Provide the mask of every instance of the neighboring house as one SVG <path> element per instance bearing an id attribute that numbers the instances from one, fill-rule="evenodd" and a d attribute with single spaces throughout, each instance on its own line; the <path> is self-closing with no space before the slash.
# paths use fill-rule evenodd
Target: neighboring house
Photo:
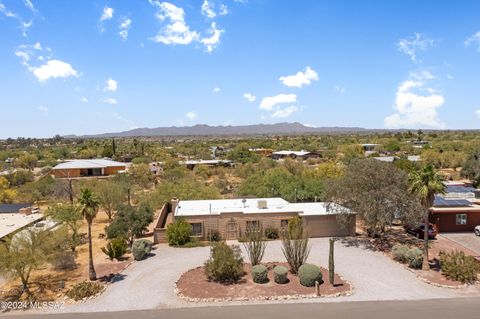
<path id="1" fill-rule="evenodd" d="M 184 161 L 180 161 L 179 164 L 181 165 L 185 165 L 188 169 L 192 169 L 192 170 L 197 166 L 208 166 L 212 167 L 219 166 L 229 167 L 234 165 L 234 162 L 230 160 L 188 160 Z"/>
<path id="2" fill-rule="evenodd" d="M 440 232 L 473 231 L 476 225 L 480 225 L 480 207 L 478 199 L 479 197 L 479 191 L 473 187 L 460 185 L 451 185 L 447 185 L 446 193 L 442 195 L 436 195 L 433 207 L 430 210 L 430 222 L 435 224 Z"/>
<path id="3" fill-rule="evenodd" d="M 30 204 L 0 204 L 0 239 L 17 232 L 35 223 L 44 219 L 44 216 L 40 213 L 38 208 L 34 207 Z"/>
<path id="4" fill-rule="evenodd" d="M 365 156 L 369 156 L 370 155 L 378 152 L 378 146 L 379 148 L 380 144 L 367 143 L 365 144 L 361 144 L 361 146 L 364 152 Z"/>
<path id="5" fill-rule="evenodd" d="M 394 162 L 401 159 L 400 157 L 396 156 L 380 156 L 376 157 L 372 157 L 373 159 L 386 162 Z M 416 162 L 421 161 L 421 160 L 420 156 L 407 156 L 407 160 L 412 162 Z"/>
<path id="6" fill-rule="evenodd" d="M 68 160 L 63 163 L 59 164 L 52 169 L 52 174 L 57 178 L 67 178 L 90 177 L 107 176 L 114 175 L 118 173 L 126 170 L 126 164 L 106 159 L 83 159 L 81 160 Z"/>
<path id="7" fill-rule="evenodd" d="M 261 156 L 267 157 L 271 157 L 273 152 L 273 150 L 272 149 L 264 148 L 250 148 L 249 151 Z"/>
<path id="8" fill-rule="evenodd" d="M 295 159 L 299 158 L 305 160 L 309 158 L 317 158 L 321 156 L 318 153 L 314 152 L 310 152 L 303 150 L 299 151 L 281 150 L 283 151 L 278 151 L 272 152 L 271 157 L 272 159 L 277 160 L 289 158 Z"/>
<path id="9" fill-rule="evenodd" d="M 264 230 L 269 227 L 273 227 L 279 230 L 285 229 L 291 219 L 297 216 L 301 217 L 310 237 L 354 236 L 356 215 L 348 209 L 332 203 L 290 203 L 281 198 L 259 198 L 257 199 L 232 199 L 179 201 L 174 199 L 162 209 L 154 231 L 154 239 L 155 243 L 166 242 L 165 231 L 169 223 L 173 222 L 178 218 L 184 218 L 192 227 L 193 235 L 201 239 L 207 239 L 210 232 L 218 232 L 222 239 L 231 240 L 240 238 L 244 235 L 246 230 L 251 228 Z M 342 226 L 337 219 L 337 215 L 341 213 L 348 214 Z"/>

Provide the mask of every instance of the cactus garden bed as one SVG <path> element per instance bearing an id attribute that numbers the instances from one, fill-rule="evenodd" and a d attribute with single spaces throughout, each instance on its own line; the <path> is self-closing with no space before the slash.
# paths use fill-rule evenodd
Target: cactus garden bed
<path id="1" fill-rule="evenodd" d="M 176 292 L 178 296 L 188 301 L 197 302 L 203 302 L 227 300 L 265 300 L 284 299 L 317 298 L 315 287 L 306 287 L 301 285 L 298 276 L 288 273 L 288 282 L 284 284 L 277 284 L 274 280 L 273 268 L 278 265 L 281 265 L 289 268 L 287 263 L 271 263 L 264 263 L 268 270 L 268 282 L 261 284 L 253 282 L 251 271 L 252 267 L 249 263 L 244 265 L 245 274 L 237 283 L 229 284 L 220 283 L 208 280 L 204 272 L 204 267 L 199 267 L 189 270 L 180 277 L 176 284 Z M 320 297 L 334 297 L 352 294 L 352 285 L 335 273 L 335 285 L 331 285 L 328 281 L 328 269 L 321 268 L 324 282 L 320 284 Z"/>

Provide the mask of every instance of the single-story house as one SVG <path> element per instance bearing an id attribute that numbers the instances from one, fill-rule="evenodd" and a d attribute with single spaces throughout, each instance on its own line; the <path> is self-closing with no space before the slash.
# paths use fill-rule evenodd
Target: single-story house
<path id="1" fill-rule="evenodd" d="M 479 194 L 477 189 L 469 186 L 455 185 L 448 185 L 447 183 L 446 193 L 441 195 L 436 195 L 433 207 L 430 208 L 430 222 L 436 225 L 440 233 L 441 232 L 473 231 L 476 226 L 480 225 L 480 206 L 477 199 Z"/>
<path id="2" fill-rule="evenodd" d="M 231 160 L 187 160 L 185 161 L 180 161 L 179 163 L 180 165 L 184 165 L 189 169 L 194 169 L 196 165 L 197 166 L 207 166 L 211 167 L 220 166 L 229 167 L 234 165 L 234 162 Z"/>
<path id="3" fill-rule="evenodd" d="M 44 219 L 44 216 L 40 213 L 38 208 L 34 207 L 30 204 L 0 204 L 0 239 L 17 232 L 35 223 Z"/>
<path id="4" fill-rule="evenodd" d="M 290 158 L 294 159 L 299 158 L 305 160 L 309 158 L 317 158 L 321 155 L 315 152 L 311 152 L 303 150 L 299 151 L 281 150 L 283 151 L 278 151 L 272 152 L 271 157 L 272 159 L 277 160 L 281 159 Z"/>
<path id="5" fill-rule="evenodd" d="M 179 218 L 184 218 L 191 225 L 194 236 L 205 240 L 210 232 L 218 232 L 223 240 L 232 240 L 240 238 L 244 235 L 246 230 L 251 228 L 264 229 L 271 227 L 281 230 L 288 226 L 289 221 L 296 216 L 301 217 L 310 237 L 355 236 L 355 228 L 356 214 L 349 210 L 336 204 L 319 202 L 311 203 L 290 203 L 281 198 L 258 198 L 254 199 L 232 199 L 210 200 L 197 200 L 185 201 L 174 199 L 163 208 L 154 231 L 154 242 L 159 243 L 166 242 L 165 231 L 167 225 Z M 339 222 L 337 215 L 342 213 L 347 214 L 344 224 Z"/>
<path id="6" fill-rule="evenodd" d="M 79 160 L 68 160 L 56 166 L 52 169 L 53 175 L 57 178 L 74 178 L 83 177 L 106 176 L 114 175 L 118 173 L 126 170 L 126 164 L 124 163 L 114 161 L 107 159 L 83 159 Z"/>
<path id="7" fill-rule="evenodd" d="M 391 162 L 391 163 L 401 159 L 400 157 L 396 156 L 380 156 L 376 157 L 371 157 L 374 159 L 380 161 L 387 162 Z M 411 156 L 407 156 L 406 159 L 411 162 L 416 162 L 421 161 L 421 160 L 420 156 L 413 155 Z"/>

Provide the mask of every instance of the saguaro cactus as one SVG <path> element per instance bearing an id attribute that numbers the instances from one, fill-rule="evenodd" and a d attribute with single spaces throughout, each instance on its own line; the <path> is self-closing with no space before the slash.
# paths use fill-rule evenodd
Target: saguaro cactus
<path id="1" fill-rule="evenodd" d="M 334 238 L 330 238 L 329 243 L 329 281 L 331 285 L 334 285 L 334 267 L 335 269 L 334 260 L 334 244 L 335 240 Z"/>

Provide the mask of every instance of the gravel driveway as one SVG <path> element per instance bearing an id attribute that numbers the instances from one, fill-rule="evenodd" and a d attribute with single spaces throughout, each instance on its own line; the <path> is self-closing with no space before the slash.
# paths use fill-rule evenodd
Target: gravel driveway
<path id="1" fill-rule="evenodd" d="M 472 250 L 474 252 L 479 256 L 480 256 L 480 236 L 476 236 L 473 232 L 470 232 L 466 233 L 443 233 L 440 235 L 461 245 L 468 249 Z"/>
<path id="2" fill-rule="evenodd" d="M 99 297 L 83 303 L 67 306 L 63 311 L 68 312 L 113 311 L 198 306 L 203 306 L 207 304 L 194 304 L 185 302 L 174 295 L 174 282 L 187 270 L 202 265 L 209 255 L 209 247 L 189 248 L 172 248 L 165 245 L 160 245 L 154 251 L 155 255 L 143 261 L 134 263 L 124 271 L 125 278 L 109 286 L 105 292 Z M 460 291 L 436 287 L 422 282 L 416 278 L 414 274 L 404 268 L 404 266 L 392 261 L 380 253 L 356 247 L 347 246 L 337 241 L 335 254 L 336 264 L 336 272 L 352 283 L 355 290 L 353 295 L 336 298 L 309 299 L 296 301 L 281 301 L 281 303 L 290 302 L 330 302 L 372 300 L 404 300 L 444 298 L 467 296 L 480 296 L 480 290 L 478 286 L 469 287 Z M 309 262 L 328 267 L 328 238 L 320 238 L 311 240 L 311 250 Z M 280 241 L 269 242 L 265 254 L 264 261 L 284 261 Z M 228 304 L 243 304 L 246 302 L 232 302 Z M 275 303 L 275 301 L 266 301 L 261 303 Z M 213 305 L 222 305 L 221 302 Z"/>

